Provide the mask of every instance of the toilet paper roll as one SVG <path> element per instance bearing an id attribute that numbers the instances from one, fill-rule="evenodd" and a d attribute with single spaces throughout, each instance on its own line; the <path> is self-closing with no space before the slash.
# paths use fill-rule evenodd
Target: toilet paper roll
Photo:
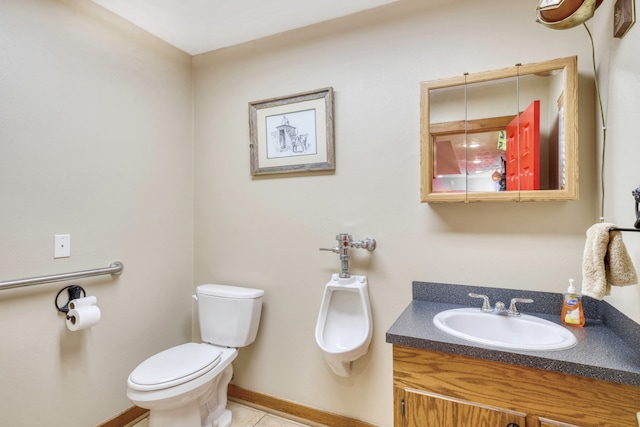
<path id="1" fill-rule="evenodd" d="M 94 296 L 89 296 L 87 297 L 75 299 L 70 301 L 68 307 L 70 309 L 76 309 L 81 307 L 85 307 L 95 305 L 97 304 L 97 298 Z"/>
<path id="2" fill-rule="evenodd" d="M 81 307 L 70 310 L 67 315 L 66 325 L 69 330 L 76 331 L 88 328 L 94 326 L 100 321 L 101 313 L 98 306 L 92 305 L 93 306 Z"/>

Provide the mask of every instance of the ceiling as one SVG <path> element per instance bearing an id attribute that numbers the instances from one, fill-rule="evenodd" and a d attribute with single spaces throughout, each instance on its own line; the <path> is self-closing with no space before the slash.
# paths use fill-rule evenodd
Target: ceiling
<path id="1" fill-rule="evenodd" d="M 463 133 L 436 136 L 434 142 L 436 149 L 436 175 L 479 174 L 491 174 L 503 166 L 503 162 L 506 158 L 506 152 L 498 147 L 499 131 L 485 131 L 472 133 L 468 136 Z"/>
<path id="2" fill-rule="evenodd" d="M 91 0 L 183 51 L 194 55 L 250 41 L 310 25 L 338 18 L 398 1 L 399 0 Z"/>

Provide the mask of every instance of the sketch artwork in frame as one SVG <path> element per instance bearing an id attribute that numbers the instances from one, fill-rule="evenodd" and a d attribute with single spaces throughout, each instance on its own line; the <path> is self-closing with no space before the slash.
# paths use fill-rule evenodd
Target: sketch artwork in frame
<path id="1" fill-rule="evenodd" d="M 333 89 L 331 87 L 292 95 L 249 103 L 250 147 L 251 175 L 276 174 L 300 172 L 335 170 L 334 134 L 333 123 Z"/>

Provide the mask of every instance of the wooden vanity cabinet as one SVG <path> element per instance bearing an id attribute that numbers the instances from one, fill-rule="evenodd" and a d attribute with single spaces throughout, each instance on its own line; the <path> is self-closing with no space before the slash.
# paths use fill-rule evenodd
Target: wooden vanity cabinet
<path id="1" fill-rule="evenodd" d="M 626 385 L 588 378 L 457 355 L 393 345 L 394 394 L 394 427 L 638 427 L 636 412 L 640 411 L 640 387 Z"/>

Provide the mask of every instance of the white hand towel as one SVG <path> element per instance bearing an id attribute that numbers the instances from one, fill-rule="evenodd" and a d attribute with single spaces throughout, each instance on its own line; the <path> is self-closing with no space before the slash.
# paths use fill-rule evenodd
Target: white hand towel
<path id="1" fill-rule="evenodd" d="M 586 232 L 587 238 L 584 250 L 582 266 L 583 279 L 582 288 L 582 294 L 600 300 L 605 296 L 610 295 L 611 286 L 624 286 L 638 283 L 636 271 L 631 259 L 622 240 L 622 235 L 620 231 L 608 231 L 616 225 L 608 223 L 598 223 L 590 227 Z"/>

